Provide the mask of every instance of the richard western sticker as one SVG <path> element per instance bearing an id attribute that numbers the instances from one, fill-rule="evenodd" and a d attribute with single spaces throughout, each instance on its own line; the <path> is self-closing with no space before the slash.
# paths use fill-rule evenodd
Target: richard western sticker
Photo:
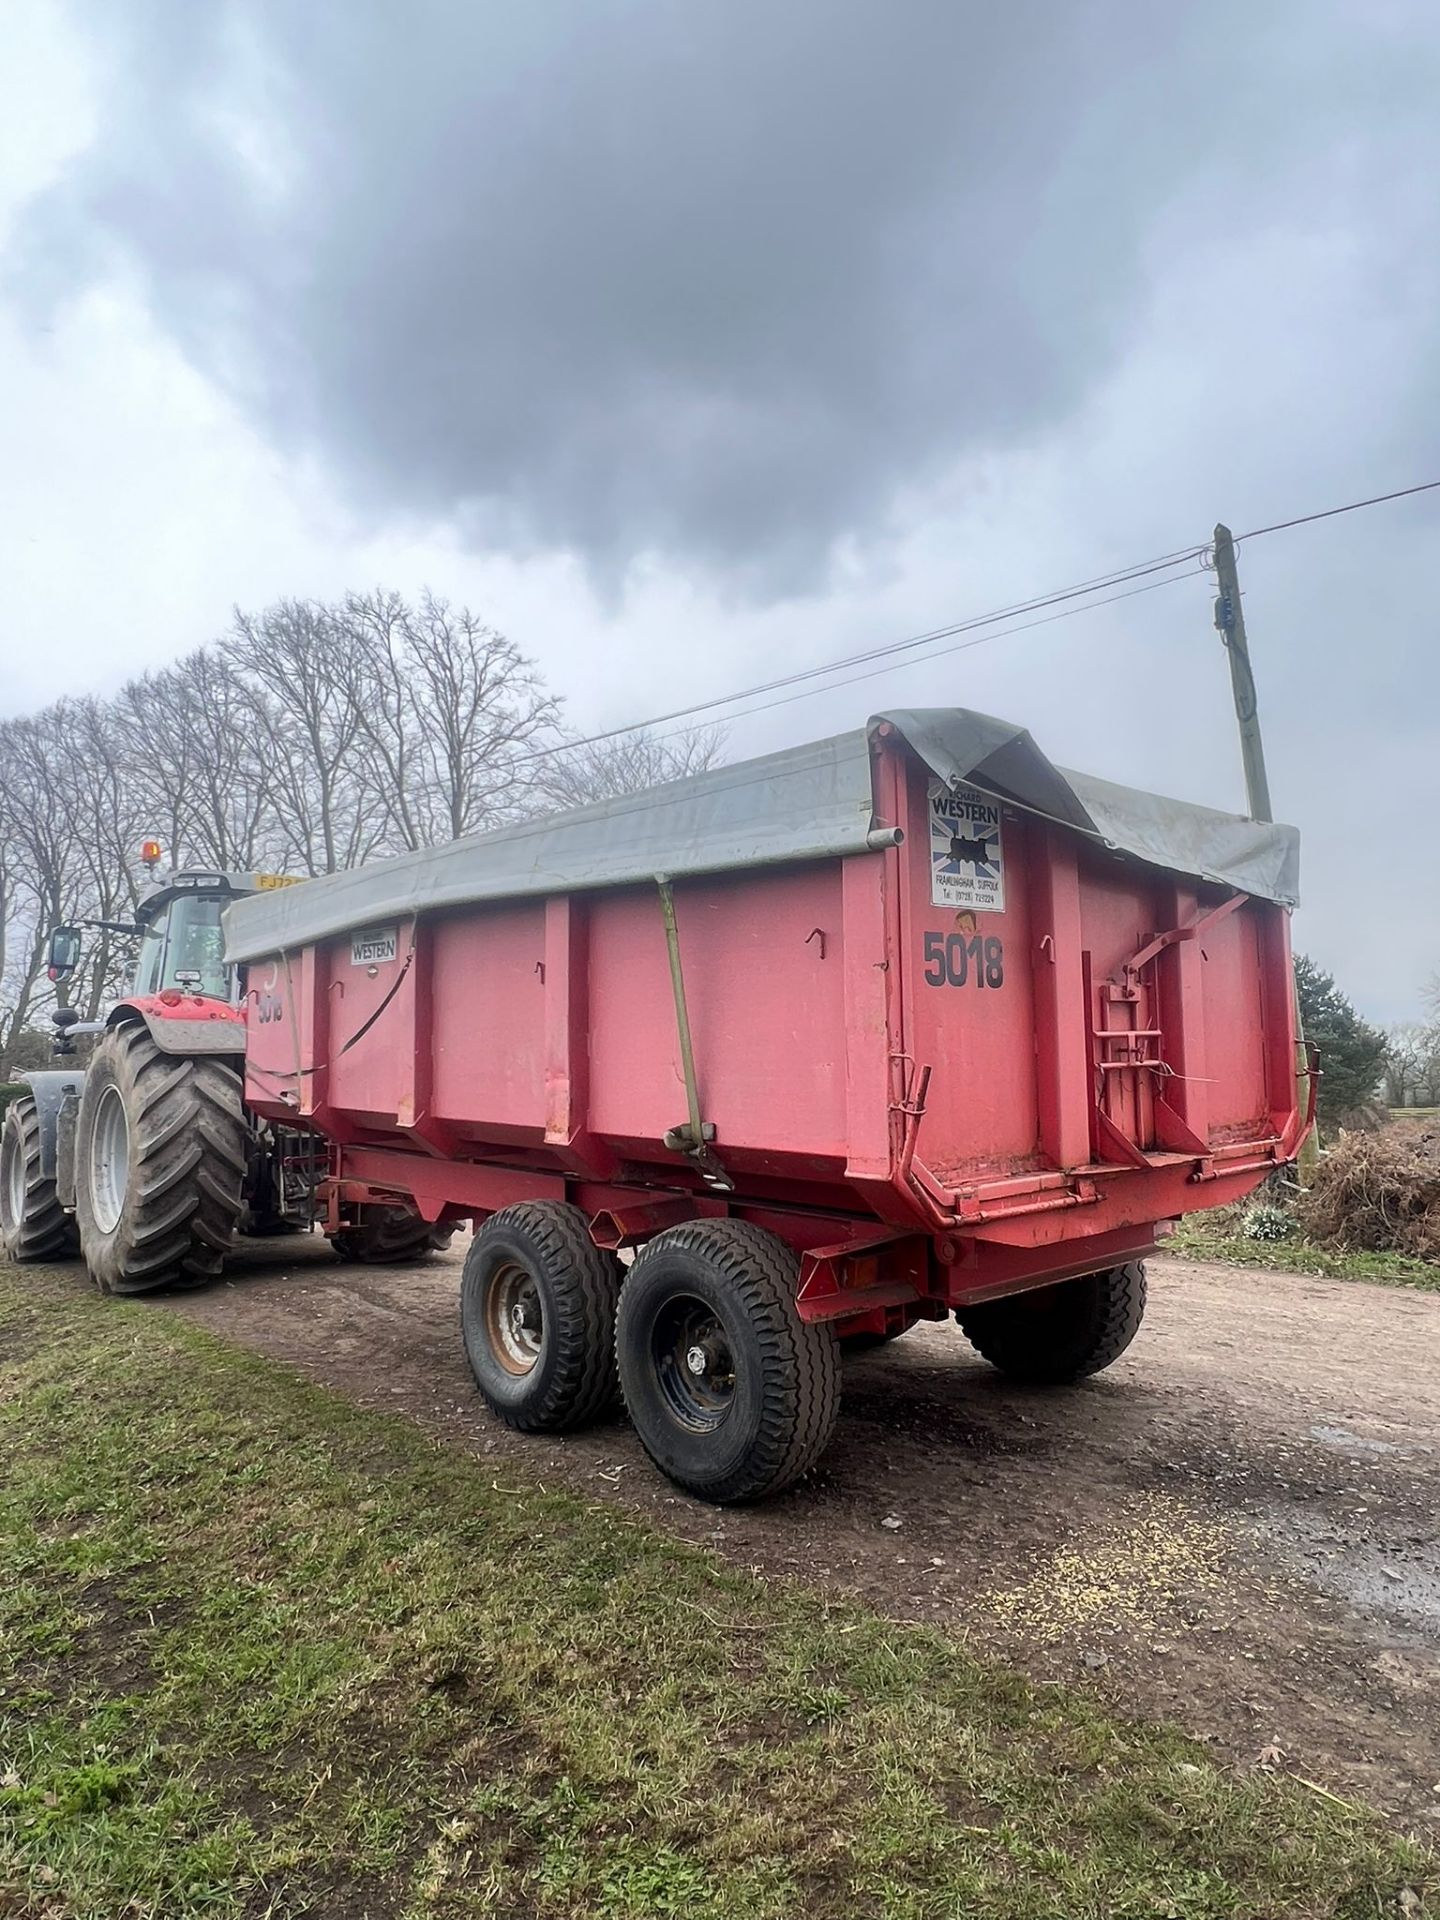
<path id="1" fill-rule="evenodd" d="M 1002 832 L 999 802 L 987 794 L 966 786 L 949 787 L 940 782 L 931 782 L 929 789 L 931 852 L 931 896 L 933 905 L 983 911 L 1003 911 L 1005 907 Z"/>
<path id="2" fill-rule="evenodd" d="M 398 947 L 397 928 L 371 928 L 356 933 L 352 936 L 351 953 L 352 966 L 373 965 L 391 962 L 396 958 Z"/>

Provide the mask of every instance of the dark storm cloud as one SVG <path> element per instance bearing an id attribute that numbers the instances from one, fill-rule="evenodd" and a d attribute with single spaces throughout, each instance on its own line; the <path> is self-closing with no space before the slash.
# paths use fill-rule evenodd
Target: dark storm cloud
<path id="1" fill-rule="evenodd" d="M 357 500 L 380 512 L 456 514 L 485 543 L 572 547 L 605 573 L 650 550 L 772 587 L 811 579 L 836 541 L 880 526 L 898 491 L 978 448 L 1015 443 L 1064 415 L 1112 365 L 1144 288 L 1144 247 L 1165 239 L 1166 206 L 1220 160 L 1216 92 L 1249 10 L 1023 0 L 984 6 L 939 0 L 555 0 L 523 6 L 379 0 L 142 4 L 77 15 L 102 45 L 102 120 L 95 146 L 32 215 L 27 285 L 58 293 L 109 267 L 117 248 L 145 273 L 156 312 L 204 369 L 243 397 L 273 439 L 318 453 Z M 1297 68 L 1280 135 L 1261 87 L 1242 82 L 1225 140 L 1260 158 L 1309 123 L 1334 132 L 1334 87 Z M 1273 13 L 1268 38 L 1249 25 L 1247 60 L 1287 92 L 1289 45 Z M 1324 10 L 1304 8 L 1293 21 L 1302 39 Z"/>

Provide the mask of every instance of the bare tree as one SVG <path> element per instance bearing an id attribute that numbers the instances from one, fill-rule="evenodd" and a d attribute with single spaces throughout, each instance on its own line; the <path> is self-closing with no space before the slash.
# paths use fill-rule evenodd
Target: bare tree
<path id="1" fill-rule="evenodd" d="M 54 772 L 58 755 L 52 715 L 40 714 L 7 722 L 0 760 L 0 799 L 6 835 L 7 912 L 7 1034 L 17 1034 L 33 1017 L 43 990 L 43 958 L 47 928 L 81 906 L 81 890 L 65 815 Z"/>
<path id="2" fill-rule="evenodd" d="M 51 926 L 94 913 L 93 869 L 76 835 L 77 805 L 70 757 L 74 749 L 75 707 L 63 701 L 41 713 L 6 722 L 0 749 L 0 820 L 4 833 L 5 906 L 4 1047 L 6 1054 L 52 996 L 45 975 L 46 940 Z M 89 1000 L 86 981 L 75 982 L 79 1005 Z"/>
<path id="3" fill-rule="evenodd" d="M 26 729 L 23 722 L 0 722 L 0 1079 L 4 1079 L 14 1064 L 20 1038 L 31 1021 L 43 975 L 43 948 L 39 872 L 29 832 L 30 813 Z"/>
<path id="4" fill-rule="evenodd" d="M 385 843 L 385 821 L 374 814 L 357 773 L 356 747 L 360 729 L 357 680 L 348 651 L 348 637 L 332 609 L 316 602 L 285 599 L 255 616 L 238 610 L 227 644 L 229 659 L 255 692 L 254 721 L 270 773 L 269 801 L 288 859 L 312 876 L 357 864 Z"/>
<path id="5" fill-rule="evenodd" d="M 395 594 L 349 596 L 338 618 L 352 636 L 358 730 L 366 748 L 362 777 L 376 805 L 385 811 L 391 845 L 409 849 L 444 841 L 533 812 L 537 781 L 534 746 L 558 729 L 559 705 L 542 687 L 532 662 L 510 641 L 466 610 L 426 593 L 414 608 Z"/>
<path id="6" fill-rule="evenodd" d="M 1390 1030 L 1385 1075 L 1386 1102 L 1394 1107 L 1440 1105 L 1440 1022 L 1427 1024 L 1411 1023 Z"/>
<path id="7" fill-rule="evenodd" d="M 117 989 L 134 953 L 122 933 L 96 926 L 77 976 L 53 988 L 44 967 L 48 933 L 58 923 L 132 921 L 144 880 L 137 862 L 142 838 L 157 836 L 174 863 L 243 871 L 263 864 L 315 875 L 355 864 L 376 853 L 418 848 L 543 812 L 660 785 L 711 766 L 721 755 L 722 735 L 712 728 L 665 736 L 640 729 L 608 742 L 589 742 L 563 733 L 560 708 L 527 655 L 473 613 L 426 592 L 417 603 L 380 590 L 332 604 L 287 599 L 257 614 L 239 612 L 225 641 L 130 681 L 115 700 L 64 699 L 35 715 L 0 721 L 0 1061 L 35 1043 L 35 1020 L 61 997 L 94 1015 Z"/>
<path id="8" fill-rule="evenodd" d="M 1394 1108 L 1440 1105 L 1440 1022 L 1411 1022 L 1392 1026 L 1386 1032 L 1387 1048 L 1383 1071 L 1385 1103 Z"/>
<path id="9" fill-rule="evenodd" d="M 112 927 L 132 921 L 139 890 L 139 846 L 144 829 L 126 759 L 124 738 L 115 707 L 93 698 L 61 701 L 47 712 L 54 730 L 53 784 L 63 809 L 65 828 L 83 914 L 104 923 L 97 928 L 75 990 L 75 1002 L 91 1020 L 114 993 L 130 957 L 129 946 Z"/>
<path id="10" fill-rule="evenodd" d="M 271 807 L 270 774 L 262 744 L 270 731 L 262 697 L 222 655 L 202 648 L 168 668 L 141 677 L 123 687 L 118 703 L 130 770 L 147 823 L 177 863 L 191 861 L 227 869 L 249 869 L 282 853 Z"/>
<path id="11" fill-rule="evenodd" d="M 706 727 L 666 736 L 641 728 L 609 740 L 595 742 L 577 741 L 546 759 L 539 769 L 539 783 L 549 806 L 570 807 L 651 788 L 707 770 L 722 759 L 726 735 L 721 727 Z"/>

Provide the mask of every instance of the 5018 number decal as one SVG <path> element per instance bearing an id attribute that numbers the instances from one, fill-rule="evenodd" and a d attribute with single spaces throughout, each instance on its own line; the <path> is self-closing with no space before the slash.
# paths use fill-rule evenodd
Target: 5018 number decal
<path id="1" fill-rule="evenodd" d="M 1004 956 L 1002 939 L 995 936 L 986 938 L 978 934 L 968 937 L 961 933 L 927 932 L 924 937 L 925 983 L 935 987 L 964 987 L 968 984 L 980 989 L 1002 987 L 1004 982 Z"/>

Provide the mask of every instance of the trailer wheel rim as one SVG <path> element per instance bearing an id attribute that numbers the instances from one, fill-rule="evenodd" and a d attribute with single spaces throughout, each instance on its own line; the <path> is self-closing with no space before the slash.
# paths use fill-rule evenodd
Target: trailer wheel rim
<path id="1" fill-rule="evenodd" d="M 673 1417 L 691 1431 L 710 1432 L 723 1422 L 731 1409 L 736 1385 L 735 1360 L 726 1329 L 712 1306 L 696 1296 L 678 1295 L 666 1301 L 654 1319 L 651 1335 L 651 1364 L 664 1403 Z"/>
<path id="2" fill-rule="evenodd" d="M 540 1360 L 545 1340 L 543 1299 L 534 1276 L 518 1264 L 508 1263 L 495 1270 L 486 1293 L 484 1317 L 489 1346 L 503 1367 L 512 1374 L 521 1377 L 531 1372 Z"/>
<path id="3" fill-rule="evenodd" d="M 114 1231 L 120 1219 L 128 1189 L 130 1130 L 124 1099 L 118 1087 L 110 1083 L 101 1093 L 92 1134 L 88 1170 L 91 1207 L 97 1225 L 105 1234 Z"/>
<path id="4" fill-rule="evenodd" d="M 21 1143 L 12 1129 L 6 1129 L 0 1144 L 0 1220 L 6 1232 L 16 1232 L 23 1218 L 26 1194 L 26 1173 Z"/>

